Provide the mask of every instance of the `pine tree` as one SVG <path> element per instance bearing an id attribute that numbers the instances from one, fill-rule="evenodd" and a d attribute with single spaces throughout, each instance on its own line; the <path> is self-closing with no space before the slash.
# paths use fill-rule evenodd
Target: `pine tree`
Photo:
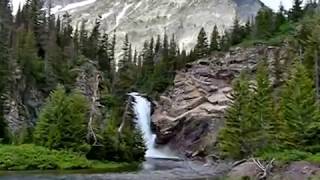
<path id="1" fill-rule="evenodd" d="M 250 37 L 252 33 L 252 24 L 249 18 L 246 23 L 244 28 L 244 32 L 246 36 L 246 38 L 250 38 Z"/>
<path id="2" fill-rule="evenodd" d="M 196 53 L 198 58 L 202 58 L 208 56 L 209 54 L 209 47 L 207 35 L 204 29 L 205 28 L 201 28 L 200 32 L 199 33 L 197 43 L 195 47 L 195 53 Z"/>
<path id="3" fill-rule="evenodd" d="M 102 38 L 100 42 L 99 49 L 97 55 L 98 59 L 99 69 L 105 74 L 105 78 L 109 80 L 112 78 L 111 70 L 112 70 L 109 54 L 109 47 L 110 43 L 109 42 L 109 38 L 108 34 L 105 33 Z"/>
<path id="4" fill-rule="evenodd" d="M 248 155 L 246 151 L 247 147 L 244 147 L 244 143 L 247 140 L 243 136 L 245 132 L 244 128 L 249 116 L 249 108 L 248 104 L 249 104 L 251 95 L 249 89 L 249 82 L 245 74 L 241 73 L 240 77 L 234 81 L 233 86 L 233 92 L 230 97 L 231 103 L 226 112 L 225 118 L 226 122 L 225 127 L 220 130 L 218 138 L 219 140 L 219 148 L 223 156 L 234 158 L 241 158 L 246 155 Z"/>
<path id="5" fill-rule="evenodd" d="M 7 89 L 7 84 L 6 84 L 9 80 L 9 62 L 11 61 L 10 46 L 10 38 L 12 23 L 12 19 L 11 12 L 9 4 L 9 0 L 4 0 L 0 2 L 0 93 L 3 97 L 3 95 Z M 0 102 L 0 142 L 7 137 L 6 134 L 6 124 L 3 115 L 3 105 L 2 98 L 1 97 Z"/>
<path id="6" fill-rule="evenodd" d="M 303 1 L 301 0 L 293 0 L 293 6 L 289 11 L 289 20 L 294 21 L 292 22 L 296 22 L 303 16 L 303 12 L 302 5 Z"/>
<path id="7" fill-rule="evenodd" d="M 164 36 L 163 43 L 163 47 L 162 56 L 164 60 L 164 62 L 168 63 L 167 60 L 168 62 L 169 50 L 169 42 L 167 33 L 165 31 Z"/>
<path id="8" fill-rule="evenodd" d="M 168 58 L 169 64 L 168 70 L 171 71 L 173 71 L 177 69 L 175 59 L 177 55 L 178 51 L 178 49 L 175 39 L 175 35 L 173 34 L 170 40 L 169 49 L 169 54 Z"/>
<path id="9" fill-rule="evenodd" d="M 36 144 L 55 149 L 68 149 L 77 152 L 87 153 L 90 147 L 86 142 L 87 125 L 86 120 L 86 116 L 88 112 L 88 103 L 85 98 L 81 95 L 77 93 L 67 95 L 63 87 L 59 86 L 55 91 L 51 93 L 45 105 L 41 111 L 34 132 L 34 141 Z"/>
<path id="10" fill-rule="evenodd" d="M 258 13 L 255 19 L 255 32 L 254 34 L 256 38 L 260 38 L 263 39 L 268 38 L 272 35 L 274 31 L 273 14 L 272 10 L 264 8 L 262 8 Z"/>
<path id="11" fill-rule="evenodd" d="M 278 31 L 280 30 L 281 25 L 283 25 L 286 21 L 285 13 L 286 13 L 283 5 L 281 3 L 279 9 L 280 10 L 276 13 L 275 22 L 275 30 Z"/>
<path id="12" fill-rule="evenodd" d="M 88 33 L 86 29 L 86 25 L 84 21 L 81 22 L 79 37 L 79 41 L 81 52 L 82 54 L 86 54 L 87 50 L 86 48 L 89 46 L 87 46 L 88 42 Z"/>
<path id="13" fill-rule="evenodd" d="M 22 32 L 18 32 L 17 43 L 17 49 L 15 49 L 17 57 L 17 61 L 20 66 L 21 66 L 24 77 L 26 79 L 27 85 L 34 84 L 36 84 L 43 81 L 44 79 L 44 70 L 43 61 L 39 58 L 37 54 L 37 50 L 35 38 L 33 33 L 30 29 L 28 32 L 24 32 L 24 30 L 20 31 Z"/>
<path id="14" fill-rule="evenodd" d="M 120 71 L 126 71 L 129 67 L 131 62 L 130 59 L 130 45 L 128 35 L 127 33 L 125 36 L 125 38 L 122 49 L 122 54 L 120 59 L 118 63 L 119 72 Z"/>
<path id="15" fill-rule="evenodd" d="M 131 62 L 132 57 L 130 57 L 130 45 L 128 35 L 126 34 L 122 49 L 122 54 L 120 59 L 118 63 L 118 70 L 117 75 L 115 79 L 116 81 L 114 85 L 115 85 L 115 89 L 114 90 L 116 94 L 122 98 L 123 101 L 129 91 L 130 92 L 136 80 L 136 74 L 132 60 Z"/>
<path id="16" fill-rule="evenodd" d="M 65 63 L 63 59 L 63 56 L 61 48 L 56 44 L 57 40 L 57 37 L 54 30 L 50 32 L 49 41 L 47 44 L 45 62 L 45 76 L 47 85 L 51 87 L 49 88 L 52 89 L 56 87 L 57 83 L 62 82 L 61 80 L 64 78 L 65 74 L 64 72 L 70 70 L 68 69 L 64 69 L 67 67 L 63 65 L 65 64 Z"/>
<path id="17" fill-rule="evenodd" d="M 316 96 L 313 81 L 309 77 L 306 68 L 302 64 L 297 62 L 292 69 L 290 76 L 283 88 L 281 97 L 280 108 L 280 116 L 284 122 L 284 130 L 282 139 L 284 145 L 290 148 L 303 148 L 304 144 L 304 140 L 309 124 L 311 127 L 313 123 L 318 121 L 318 109 L 316 103 Z"/>
<path id="18" fill-rule="evenodd" d="M 219 40 L 220 38 L 217 26 L 215 25 L 211 34 L 210 49 L 211 52 L 216 51 L 220 50 L 219 49 Z"/>
<path id="19" fill-rule="evenodd" d="M 100 19 L 96 19 L 95 24 L 92 30 L 90 35 L 89 40 L 86 45 L 89 48 L 86 48 L 87 51 L 85 55 L 90 59 L 95 61 L 96 57 L 99 47 L 100 35 L 101 37 L 100 30 Z"/>
<path id="20" fill-rule="evenodd" d="M 242 31 L 239 19 L 238 17 L 235 17 L 234 20 L 231 32 L 231 44 L 234 45 L 239 44 L 242 40 L 244 37 L 243 31 Z"/>
<path id="21" fill-rule="evenodd" d="M 162 47 L 161 46 L 161 39 L 160 35 L 157 35 L 157 38 L 155 46 L 155 54 L 158 54 L 160 51 Z"/>
<path id="22" fill-rule="evenodd" d="M 142 53 L 143 59 L 143 72 L 142 72 L 144 77 L 148 77 L 149 75 L 153 73 L 154 65 L 153 57 L 152 54 L 153 54 L 152 51 L 151 47 L 152 47 L 147 40 L 146 42 L 145 40 L 144 46 L 142 52 L 143 50 L 143 55 Z"/>
<path id="23" fill-rule="evenodd" d="M 136 49 L 134 51 L 133 59 L 133 63 L 134 65 L 138 65 L 138 53 Z"/>
<path id="24" fill-rule="evenodd" d="M 219 41 L 220 47 L 220 49 L 223 51 L 228 51 L 231 46 L 231 44 L 229 32 L 225 31 L 223 36 L 220 38 L 220 43 Z"/>
<path id="25" fill-rule="evenodd" d="M 254 134 L 251 136 L 254 140 L 253 146 L 255 146 L 255 151 L 258 149 L 262 149 L 266 146 L 273 146 L 273 147 L 279 143 L 279 139 L 278 134 L 280 130 L 280 124 L 276 118 L 275 114 L 274 99 L 273 101 L 272 88 L 271 83 L 269 79 L 268 69 L 268 65 L 264 60 L 258 64 L 258 69 L 256 77 L 256 85 L 254 88 L 254 94 L 252 102 L 252 110 L 253 118 L 252 125 L 256 128 Z"/>

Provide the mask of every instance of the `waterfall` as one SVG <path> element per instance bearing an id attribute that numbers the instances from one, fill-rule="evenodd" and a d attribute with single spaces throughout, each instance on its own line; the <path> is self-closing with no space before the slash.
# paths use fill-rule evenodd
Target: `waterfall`
<path id="1" fill-rule="evenodd" d="M 133 105 L 136 118 L 137 128 L 141 131 L 147 150 L 145 156 L 145 157 L 150 158 L 172 159 L 174 159 L 178 158 L 170 151 L 168 147 L 164 147 L 158 148 L 157 149 L 155 141 L 156 139 L 156 134 L 153 134 L 151 130 L 151 102 L 150 102 L 145 98 L 141 96 L 137 93 L 130 93 L 129 95 L 133 97 L 135 101 Z"/>

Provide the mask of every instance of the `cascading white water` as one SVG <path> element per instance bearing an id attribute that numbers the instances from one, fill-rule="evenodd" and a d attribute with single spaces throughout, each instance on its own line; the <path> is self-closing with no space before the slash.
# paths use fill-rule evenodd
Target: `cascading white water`
<path id="1" fill-rule="evenodd" d="M 142 133 L 145 143 L 147 150 L 145 156 L 146 157 L 151 158 L 172 159 L 176 159 L 177 157 L 173 155 L 173 154 L 167 147 L 157 148 L 155 147 L 155 143 L 156 135 L 152 133 L 151 128 L 151 103 L 145 98 L 141 96 L 137 93 L 130 93 L 129 95 L 135 98 L 134 107 L 134 111 L 137 118 L 136 120 L 137 122 L 137 128 L 139 128 Z"/>

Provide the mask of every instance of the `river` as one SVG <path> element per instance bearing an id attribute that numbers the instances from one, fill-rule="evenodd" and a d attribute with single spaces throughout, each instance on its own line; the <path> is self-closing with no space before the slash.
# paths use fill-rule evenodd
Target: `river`
<path id="1" fill-rule="evenodd" d="M 213 180 L 217 179 L 222 176 L 225 172 L 227 166 L 221 164 L 213 166 L 205 166 L 203 163 L 194 161 L 178 161 L 174 160 L 154 159 L 150 159 L 148 158 L 143 164 L 140 170 L 133 172 L 110 173 L 106 173 L 94 171 L 87 170 L 69 171 L 18 171 L 12 172 L 8 171 L 4 172 L 0 172 L 0 180 Z"/>

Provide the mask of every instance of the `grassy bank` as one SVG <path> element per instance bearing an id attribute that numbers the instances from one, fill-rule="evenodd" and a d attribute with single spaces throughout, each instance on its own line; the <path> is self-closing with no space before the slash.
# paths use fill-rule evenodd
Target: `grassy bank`
<path id="1" fill-rule="evenodd" d="M 74 153 L 65 151 L 61 151 L 51 150 L 40 146 L 36 146 L 31 144 L 27 144 L 25 145 L 20 145 L 16 146 L 12 145 L 0 145 L 0 170 L 60 170 L 83 169 L 95 169 L 102 170 L 108 172 L 117 172 L 123 170 L 133 170 L 138 167 L 138 164 L 118 163 L 110 162 L 92 161 L 88 160 L 83 156 L 79 154 Z"/>
<path id="2" fill-rule="evenodd" d="M 306 161 L 311 163 L 320 164 L 320 153 L 313 154 L 313 153 L 306 152 L 297 150 L 285 150 L 283 151 L 267 151 L 262 153 L 261 155 L 261 159 L 267 160 L 274 159 L 272 158 L 276 159 L 276 161 L 282 164 L 286 164 L 297 161 Z"/>

